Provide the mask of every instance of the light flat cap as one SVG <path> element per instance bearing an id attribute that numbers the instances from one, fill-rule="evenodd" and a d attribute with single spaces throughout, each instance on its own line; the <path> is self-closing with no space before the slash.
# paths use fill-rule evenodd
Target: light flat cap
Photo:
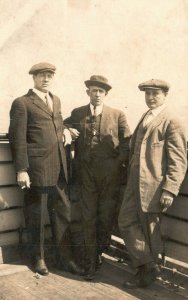
<path id="1" fill-rule="evenodd" d="M 107 91 L 108 91 L 112 88 L 111 85 L 109 85 L 107 78 L 103 77 L 105 76 L 97 75 L 92 75 L 89 80 L 86 80 L 85 83 L 86 87 L 95 86 L 100 87 L 106 90 Z"/>
<path id="2" fill-rule="evenodd" d="M 29 71 L 29 74 L 36 74 L 40 72 L 48 72 L 55 73 L 56 69 L 57 68 L 53 65 L 47 62 L 43 62 L 33 65 Z"/>
<path id="3" fill-rule="evenodd" d="M 165 81 L 157 79 L 152 79 L 150 80 L 149 80 L 138 85 L 138 87 L 141 91 L 145 91 L 147 89 L 161 89 L 165 92 L 169 92 L 168 91 L 170 87 L 170 85 Z"/>

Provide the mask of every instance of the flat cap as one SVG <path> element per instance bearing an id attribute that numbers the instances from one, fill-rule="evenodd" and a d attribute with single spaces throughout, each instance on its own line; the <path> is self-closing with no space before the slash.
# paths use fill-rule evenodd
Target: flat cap
<path id="1" fill-rule="evenodd" d="M 86 80 L 85 83 L 86 87 L 95 86 L 100 87 L 106 90 L 107 91 L 108 91 L 112 88 L 111 85 L 109 85 L 107 78 L 103 77 L 105 76 L 97 75 L 92 75 L 89 80 Z"/>
<path id="2" fill-rule="evenodd" d="M 43 62 L 33 65 L 29 71 L 29 74 L 36 74 L 40 72 L 50 72 L 55 73 L 56 69 L 57 68 L 53 65 L 47 62 Z"/>
<path id="3" fill-rule="evenodd" d="M 157 79 L 152 79 L 150 80 L 149 80 L 138 85 L 138 87 L 141 91 L 145 91 L 147 89 L 161 89 L 165 92 L 169 92 L 168 91 L 170 87 L 170 85 L 165 81 Z"/>

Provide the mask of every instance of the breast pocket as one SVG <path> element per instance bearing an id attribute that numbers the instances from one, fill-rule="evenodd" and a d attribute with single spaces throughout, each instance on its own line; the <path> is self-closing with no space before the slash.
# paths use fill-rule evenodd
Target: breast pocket
<path id="1" fill-rule="evenodd" d="M 160 140 L 162 141 L 153 142 L 151 145 L 152 148 L 159 147 L 163 147 L 165 142 L 164 140 Z"/>

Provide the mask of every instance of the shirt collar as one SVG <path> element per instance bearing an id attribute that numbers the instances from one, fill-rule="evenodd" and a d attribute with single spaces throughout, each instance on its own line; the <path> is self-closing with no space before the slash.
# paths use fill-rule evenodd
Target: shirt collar
<path id="1" fill-rule="evenodd" d="M 97 115 L 101 114 L 103 109 L 103 103 L 100 105 L 96 106 L 96 111 Z M 90 103 L 90 109 L 93 115 L 94 110 L 94 106 Z"/>
<path id="2" fill-rule="evenodd" d="M 154 117 L 156 117 L 166 106 L 165 102 L 164 104 L 163 104 L 160 106 L 156 108 L 150 110 Z"/>
<path id="3" fill-rule="evenodd" d="M 44 101 L 45 101 L 45 96 L 49 93 L 44 93 L 44 92 L 37 90 L 39 89 L 33 88 L 33 92 L 36 94 L 37 94 L 38 97 Z"/>

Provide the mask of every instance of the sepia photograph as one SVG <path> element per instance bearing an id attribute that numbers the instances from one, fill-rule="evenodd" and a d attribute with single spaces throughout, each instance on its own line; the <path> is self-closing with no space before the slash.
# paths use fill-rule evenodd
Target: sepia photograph
<path id="1" fill-rule="evenodd" d="M 177 299 L 188 299 L 188 143 L 188 59 L 188 0 L 0 0 L 0 85 L 1 89 L 0 124 L 0 300 L 70 300 Z"/>

